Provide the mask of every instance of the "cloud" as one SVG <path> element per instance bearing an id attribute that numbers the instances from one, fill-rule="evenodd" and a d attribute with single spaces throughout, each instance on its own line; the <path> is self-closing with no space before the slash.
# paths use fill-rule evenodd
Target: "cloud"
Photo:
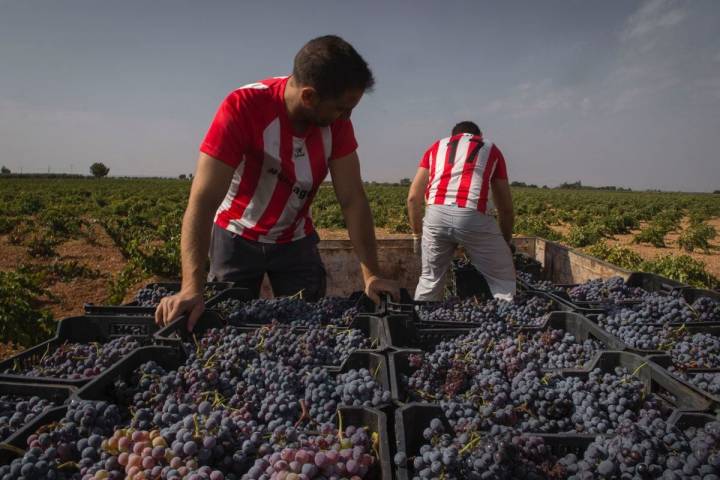
<path id="1" fill-rule="evenodd" d="M 677 3 L 673 0 L 651 0 L 643 5 L 640 9 L 628 18 L 621 36 L 625 41 L 647 36 L 653 34 L 659 30 L 675 26 L 684 20 L 687 16 L 687 11 L 682 8 L 671 8 Z"/>

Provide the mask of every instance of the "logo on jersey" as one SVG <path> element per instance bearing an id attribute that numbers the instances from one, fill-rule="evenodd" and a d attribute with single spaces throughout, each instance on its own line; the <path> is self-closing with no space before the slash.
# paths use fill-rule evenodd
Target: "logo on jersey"
<path id="1" fill-rule="evenodd" d="M 298 147 L 294 149 L 294 153 L 293 154 L 295 158 L 300 158 L 305 156 L 305 149 L 302 147 Z"/>
<path id="2" fill-rule="evenodd" d="M 269 167 L 267 172 L 278 177 L 278 180 L 292 187 L 292 191 L 300 200 L 304 200 L 308 196 L 309 192 L 308 190 L 303 190 L 292 181 L 288 176 L 283 173 L 278 169 L 274 167 Z"/>

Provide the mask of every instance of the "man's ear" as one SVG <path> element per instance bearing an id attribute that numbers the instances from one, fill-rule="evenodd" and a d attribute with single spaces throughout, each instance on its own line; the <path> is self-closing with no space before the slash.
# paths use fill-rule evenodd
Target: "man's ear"
<path id="1" fill-rule="evenodd" d="M 301 88 L 300 93 L 300 99 L 303 106 L 307 108 L 314 108 L 319 101 L 319 97 L 316 90 L 312 87 L 306 86 Z"/>

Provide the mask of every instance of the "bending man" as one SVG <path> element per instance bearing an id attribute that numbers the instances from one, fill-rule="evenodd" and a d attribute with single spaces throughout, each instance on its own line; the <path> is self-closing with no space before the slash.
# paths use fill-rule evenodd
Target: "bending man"
<path id="1" fill-rule="evenodd" d="M 343 212 L 350 238 L 361 264 L 366 293 L 376 301 L 379 291 L 397 292 L 396 283 L 380 278 L 373 221 L 361 178 L 356 141 L 350 116 L 366 90 L 373 88 L 374 80 L 368 65 L 352 46 L 337 36 L 325 36 L 310 40 L 295 56 L 292 76 L 271 78 L 247 85 L 230 93 L 220 106 L 203 142 L 182 227 L 182 289 L 178 294 L 163 299 L 156 310 L 156 323 L 165 324 L 184 313 L 189 313 L 189 328 L 193 326 L 204 309 L 203 296 L 207 255 L 210 250 L 210 281 L 235 281 L 258 296 L 263 275 L 267 273 L 276 296 L 292 295 L 302 290 L 305 299 L 315 300 L 325 294 L 325 272 L 317 247 L 318 240 L 309 211 L 312 201 L 329 170 L 337 198 Z"/>
<path id="2" fill-rule="evenodd" d="M 441 299 L 443 292 L 442 280 L 449 267 L 458 244 L 463 246 L 475 268 L 485 277 L 495 298 L 511 299 L 516 291 L 515 274 L 510 246 L 514 219 L 512 201 L 504 158 L 498 147 L 484 139 L 478 126 L 472 122 L 466 121 L 458 124 L 452 129 L 452 136 L 437 140 L 424 154 L 410 189 L 407 202 L 410 222 L 413 233 L 415 252 L 421 250 L 422 271 L 414 298 L 419 301 L 436 301 Z M 492 199 L 498 213 L 498 222 L 490 215 Z M 424 220 L 422 216 L 423 199 L 427 204 Z"/>

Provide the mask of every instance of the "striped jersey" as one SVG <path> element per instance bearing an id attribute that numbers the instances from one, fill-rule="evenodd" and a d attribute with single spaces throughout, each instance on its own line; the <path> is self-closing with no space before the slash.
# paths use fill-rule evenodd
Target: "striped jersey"
<path id="1" fill-rule="evenodd" d="M 495 179 L 507 179 L 506 165 L 502 153 L 495 145 L 479 136 L 464 133 L 438 140 L 426 151 L 418 167 L 429 169 L 429 179 L 425 193 L 427 205 L 456 205 L 460 207 L 475 209 L 485 214 L 492 208 L 488 205 L 491 194 L 491 181 Z"/>
<path id="2" fill-rule="evenodd" d="M 244 86 L 230 93 L 220 106 L 200 147 L 201 151 L 235 168 L 234 176 L 224 200 L 215 215 L 215 224 L 246 239 L 266 243 L 285 243 L 300 239 L 314 232 L 310 209 L 311 203 L 319 187 L 327 175 L 329 160 L 343 157 L 355 151 L 358 146 L 350 119 L 339 119 L 328 127 L 310 126 L 303 136 L 294 133 L 284 102 L 284 93 L 288 77 L 277 77 Z"/>

